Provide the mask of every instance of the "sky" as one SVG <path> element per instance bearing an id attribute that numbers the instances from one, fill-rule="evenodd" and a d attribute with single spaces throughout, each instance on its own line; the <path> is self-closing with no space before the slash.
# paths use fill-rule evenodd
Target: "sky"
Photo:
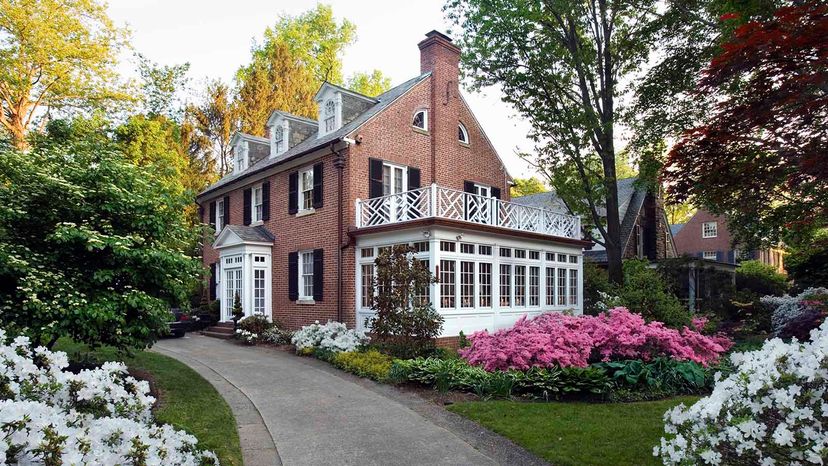
<path id="1" fill-rule="evenodd" d="M 251 44 L 261 40 L 265 27 L 274 24 L 280 14 L 296 15 L 315 7 L 318 2 L 302 0 L 283 1 L 243 0 L 109 0 L 109 15 L 120 26 L 126 25 L 131 31 L 131 43 L 135 51 L 160 64 L 169 65 L 190 62 L 190 76 L 195 82 L 217 78 L 230 82 L 235 71 L 249 60 Z M 332 0 L 324 2 L 331 5 L 337 19 L 346 18 L 357 26 L 356 43 L 346 49 L 343 59 L 344 76 L 359 71 L 379 69 L 397 85 L 419 74 L 419 51 L 416 44 L 424 38 L 425 33 L 435 29 L 445 33 L 451 29 L 442 12 L 443 0 L 365 0 Z M 480 93 L 464 92 L 466 99 L 513 177 L 534 176 L 534 170 L 516 155 L 516 151 L 531 152 L 534 144 L 526 137 L 531 126 L 517 115 L 511 106 L 500 101 L 500 90 L 492 88 Z"/>

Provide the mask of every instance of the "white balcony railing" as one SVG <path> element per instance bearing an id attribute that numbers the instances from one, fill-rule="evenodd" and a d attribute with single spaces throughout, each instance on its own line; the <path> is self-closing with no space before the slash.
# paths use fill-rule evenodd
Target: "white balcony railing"
<path id="1" fill-rule="evenodd" d="M 438 186 L 434 183 L 431 186 L 395 194 L 364 200 L 356 199 L 356 227 L 361 228 L 400 223 L 431 217 L 450 219 L 500 227 L 515 230 L 533 232 L 568 238 L 581 239 L 580 221 L 578 217 L 555 212 L 545 209 L 521 205 Z"/>

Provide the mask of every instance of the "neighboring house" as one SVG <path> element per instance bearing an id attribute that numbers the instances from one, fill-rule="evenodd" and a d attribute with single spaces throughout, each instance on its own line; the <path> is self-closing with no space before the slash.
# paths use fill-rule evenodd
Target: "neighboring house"
<path id="1" fill-rule="evenodd" d="M 784 254 L 781 248 L 774 248 L 758 250 L 745 250 L 733 245 L 733 240 L 724 217 L 714 215 L 704 210 L 698 210 L 690 220 L 680 226 L 674 224 L 671 228 L 678 227 L 674 239 L 678 253 L 682 255 L 687 255 L 724 263 L 735 264 L 742 260 L 754 259 L 773 266 L 780 272 L 784 272 Z"/>
<path id="2" fill-rule="evenodd" d="M 621 238 L 624 259 L 639 258 L 655 261 L 660 259 L 676 257 L 676 249 L 663 206 L 663 200 L 660 193 L 656 196 L 644 187 L 636 185 L 637 177 L 618 180 L 617 184 L 621 230 Z M 523 205 L 549 209 L 562 213 L 569 212 L 562 199 L 553 192 L 546 192 L 537 194 L 515 198 L 513 202 Z M 585 252 L 585 257 L 599 264 L 603 265 L 607 263 L 606 249 L 598 243 L 590 250 Z M 597 229 L 592 232 L 593 237 L 600 239 L 600 233 Z M 605 209 L 598 213 L 605 216 Z"/>
<path id="3" fill-rule="evenodd" d="M 316 121 L 275 110 L 268 121 L 269 138 L 238 134 L 234 137 L 234 171 L 198 195 L 203 221 L 214 225 L 218 235 L 204 244 L 203 261 L 211 269 L 210 299 L 220 299 L 221 321 L 230 320 L 234 296 L 239 295 L 245 315 L 264 314 L 292 329 L 317 321 L 337 320 L 361 329 L 370 314 L 374 259 L 385 247 L 409 243 L 440 281 L 428 289 L 428 298 L 445 318 L 443 337 L 511 326 L 521 315 L 568 309 L 582 312 L 582 249 L 590 243 L 581 239 L 579 218 L 508 202 L 510 178 L 496 151 L 458 90 L 460 50 L 448 37 L 433 30 L 420 44 L 422 74 L 373 99 L 331 84 L 323 84 L 315 97 L 320 109 Z"/>

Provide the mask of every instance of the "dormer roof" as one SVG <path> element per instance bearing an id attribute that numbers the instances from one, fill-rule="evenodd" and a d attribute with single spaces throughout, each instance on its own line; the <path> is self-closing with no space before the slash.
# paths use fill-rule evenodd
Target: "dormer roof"
<path id="1" fill-rule="evenodd" d="M 280 117 L 287 120 L 299 122 L 305 124 L 316 126 L 319 124 L 316 120 L 310 119 L 279 110 L 276 110 L 272 112 L 267 121 L 267 126 L 273 126 Z"/>
<path id="2" fill-rule="evenodd" d="M 377 99 L 362 94 L 345 88 L 326 81 L 322 83 L 314 98 L 317 102 L 325 93 L 329 89 L 333 90 L 336 92 L 340 92 L 344 95 L 358 99 L 363 100 L 367 103 L 374 104 L 378 103 Z"/>
<path id="3" fill-rule="evenodd" d="M 240 141 L 245 141 L 263 144 L 269 144 L 268 138 L 259 137 L 238 131 L 236 131 L 231 139 L 230 144 L 232 146 L 236 146 Z"/>
<path id="4" fill-rule="evenodd" d="M 428 72 L 407 81 L 372 99 L 375 103 L 353 120 L 334 131 L 319 137 L 310 137 L 280 155 L 265 158 L 240 173 L 232 172 L 204 190 L 198 196 L 199 198 L 207 195 L 237 181 L 257 174 L 293 159 L 307 154 L 341 140 L 355 131 L 412 89 L 416 85 L 428 78 L 432 74 Z M 268 142 L 265 138 L 263 141 Z"/>

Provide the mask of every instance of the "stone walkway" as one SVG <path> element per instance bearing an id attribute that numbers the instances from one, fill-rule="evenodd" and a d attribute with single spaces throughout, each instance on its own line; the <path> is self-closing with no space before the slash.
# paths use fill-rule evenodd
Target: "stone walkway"
<path id="1" fill-rule="evenodd" d="M 162 340 L 154 346 L 154 350 L 178 359 L 196 370 L 216 387 L 232 408 L 237 420 L 245 465 L 443 465 L 546 464 L 513 443 L 412 394 L 345 374 L 319 361 L 268 348 L 242 346 L 237 343 L 191 334 L 183 338 Z"/>

